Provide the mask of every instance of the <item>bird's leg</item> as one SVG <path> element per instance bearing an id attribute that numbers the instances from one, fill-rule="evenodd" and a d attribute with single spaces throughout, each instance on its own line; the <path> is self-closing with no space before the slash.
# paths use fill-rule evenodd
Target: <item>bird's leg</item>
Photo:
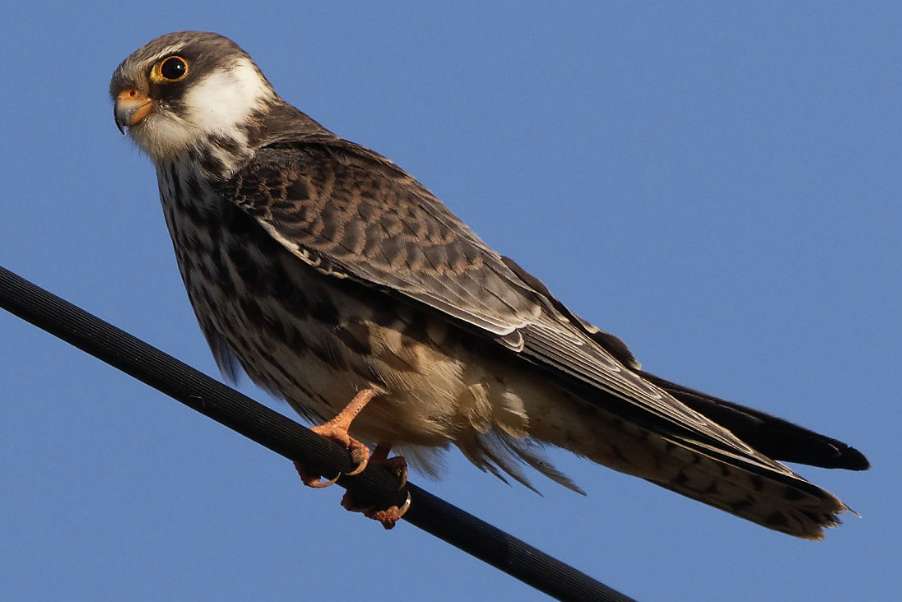
<path id="1" fill-rule="evenodd" d="M 385 466 L 394 474 L 399 478 L 399 490 L 403 488 L 407 482 L 407 475 L 408 473 L 406 460 L 401 456 L 396 456 L 389 458 L 388 455 L 391 449 L 391 444 L 382 442 L 378 444 L 374 450 L 370 461 L 376 464 L 380 464 Z"/>
<path id="2" fill-rule="evenodd" d="M 355 469 L 346 475 L 351 476 L 358 474 L 364 470 L 370 461 L 384 465 L 399 478 L 399 490 L 405 486 L 407 481 L 407 464 L 403 457 L 399 456 L 388 458 L 391 447 L 389 443 L 378 443 L 371 458 L 367 446 L 351 437 L 348 432 L 352 422 L 368 403 L 377 395 L 372 389 L 362 389 L 337 416 L 322 425 L 310 429 L 326 438 L 341 444 L 349 449 L 352 459 L 356 464 Z M 387 529 L 393 528 L 396 522 L 406 513 L 411 501 L 409 494 L 404 504 L 400 507 L 394 505 L 387 508 L 380 508 L 370 501 L 362 500 L 347 491 L 342 500 L 342 506 L 349 511 L 361 512 L 367 517 L 378 521 Z M 340 473 L 330 480 L 323 481 L 320 476 L 309 471 L 298 463 L 294 464 L 305 485 L 316 488 L 322 488 L 334 484 L 342 474 Z"/>
<path id="3" fill-rule="evenodd" d="M 409 493 L 405 502 L 401 507 L 394 505 L 387 508 L 379 508 L 372 503 L 358 498 L 349 491 L 345 493 L 341 503 L 346 510 L 356 512 L 361 512 L 367 517 L 380 522 L 385 529 L 391 529 L 406 512 L 410 506 L 411 500 Z M 384 465 L 398 477 L 399 481 L 398 490 L 402 489 L 407 484 L 407 464 L 405 458 L 398 456 L 387 458 L 392 445 L 384 442 L 377 445 L 370 460 L 372 463 Z"/>
<path id="4" fill-rule="evenodd" d="M 348 448 L 352 459 L 356 463 L 356 467 L 346 475 L 352 476 L 360 473 L 367 467 L 370 454 L 367 446 L 349 435 L 348 430 L 353 420 L 375 396 L 376 392 L 371 389 L 364 389 L 357 393 L 350 403 L 335 417 L 322 425 L 312 427 L 311 430 L 328 439 L 336 442 Z M 297 471 L 305 485 L 315 488 L 322 488 L 334 484 L 342 474 L 340 473 L 330 480 L 322 481 L 319 475 L 313 474 L 298 463 L 294 463 Z"/>

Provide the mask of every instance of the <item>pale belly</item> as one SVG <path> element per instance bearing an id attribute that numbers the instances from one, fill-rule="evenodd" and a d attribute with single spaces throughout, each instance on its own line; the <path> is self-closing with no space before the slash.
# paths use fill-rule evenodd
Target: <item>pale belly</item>
<path id="1" fill-rule="evenodd" d="M 182 266 L 189 295 L 204 331 L 221 337 L 250 377 L 263 388 L 288 401 L 298 412 L 315 423 L 333 418 L 363 388 L 373 388 L 378 394 L 352 424 L 351 434 L 370 443 L 386 442 L 398 445 L 445 446 L 459 439 L 498 428 L 518 437 L 527 434 L 528 424 L 523 398 L 549 386 L 530 374 L 512 376 L 474 347 L 473 338 L 438 317 L 433 317 L 387 295 L 334 276 L 325 276 L 281 249 L 253 249 L 243 245 L 244 266 L 230 256 L 227 246 L 221 251 L 215 276 L 196 263 Z"/>
<path id="2" fill-rule="evenodd" d="M 182 277 L 198 321 L 218 362 L 228 376 L 233 357 L 256 384 L 286 401 L 307 420 L 318 424 L 334 417 L 365 387 L 378 393 L 352 424 L 351 435 L 369 444 L 387 443 L 400 448 L 411 463 L 434 475 L 438 471 L 433 451 L 456 445 L 474 464 L 497 473 L 494 466 L 526 483 L 515 467 L 521 459 L 557 481 L 573 486 L 538 459 L 526 437 L 550 441 L 566 438 L 566 404 L 556 402 L 567 395 L 538 371 L 523 367 L 505 349 L 389 295 L 336 276 L 322 274 L 285 249 L 239 209 L 217 206 L 204 210 L 193 205 L 165 202 L 171 185 L 161 182 L 166 216 Z"/>

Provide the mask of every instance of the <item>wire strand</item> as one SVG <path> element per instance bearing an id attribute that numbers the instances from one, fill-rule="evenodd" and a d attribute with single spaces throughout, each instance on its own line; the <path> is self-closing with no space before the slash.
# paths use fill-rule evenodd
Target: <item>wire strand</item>
<path id="1" fill-rule="evenodd" d="M 348 472 L 353 468 L 348 452 L 339 445 L 323 438 L 297 423 L 225 385 L 0 266 L 0 306 L 27 321 L 281 455 L 325 475 Z M 372 465 L 358 476 L 341 478 L 338 483 L 347 489 L 367 498 L 400 505 L 410 492 L 413 504 L 403 518 L 414 525 L 546 594 L 563 601 L 631 602 L 631 598 L 412 484 L 398 492 L 396 478 L 384 466 Z"/>

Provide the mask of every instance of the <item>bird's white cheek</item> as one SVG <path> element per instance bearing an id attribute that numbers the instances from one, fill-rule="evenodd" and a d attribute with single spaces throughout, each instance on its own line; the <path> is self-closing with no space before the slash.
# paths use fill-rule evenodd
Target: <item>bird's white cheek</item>
<path id="1" fill-rule="evenodd" d="M 273 98 L 274 94 L 271 88 L 248 59 L 242 59 L 228 69 L 214 72 L 189 87 L 184 98 L 185 120 L 198 129 L 210 135 L 225 133 L 233 134 L 238 125 L 246 123 L 251 116 Z"/>
<path id="2" fill-rule="evenodd" d="M 240 144 L 245 143 L 242 125 L 247 124 L 255 113 L 263 109 L 276 95 L 249 59 L 242 59 L 228 68 L 213 72 L 189 85 L 177 109 L 158 106 L 137 126 L 130 129 L 131 136 L 141 149 L 149 155 L 154 162 L 161 163 L 196 145 L 201 144 L 213 137 L 225 136 Z"/>

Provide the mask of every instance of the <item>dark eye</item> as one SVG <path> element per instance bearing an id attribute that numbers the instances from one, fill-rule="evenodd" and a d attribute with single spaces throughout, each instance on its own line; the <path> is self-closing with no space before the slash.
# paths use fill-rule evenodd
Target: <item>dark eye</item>
<path id="1" fill-rule="evenodd" d="M 183 58 L 176 56 L 165 58 L 159 65 L 159 73 L 162 79 L 171 82 L 182 80 L 187 74 L 188 70 L 188 64 Z"/>

